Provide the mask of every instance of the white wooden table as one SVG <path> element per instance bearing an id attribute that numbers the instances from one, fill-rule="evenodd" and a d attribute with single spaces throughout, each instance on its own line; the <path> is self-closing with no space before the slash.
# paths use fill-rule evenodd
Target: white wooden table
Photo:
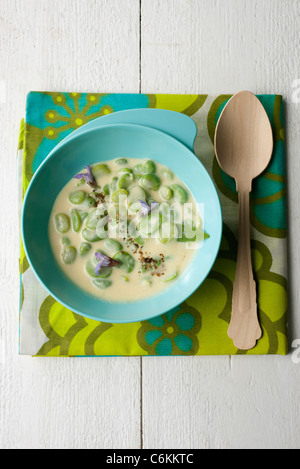
<path id="1" fill-rule="evenodd" d="M 18 356 L 18 237 L 16 208 L 15 161 L 19 122 L 24 113 L 25 96 L 29 90 L 171 93 L 229 93 L 244 89 L 260 93 L 282 93 L 286 101 L 287 137 L 287 163 L 289 186 L 290 266 L 290 341 L 300 338 L 299 307 L 300 261 L 299 234 L 300 226 L 299 207 L 300 91 L 300 50 L 299 46 L 300 0 L 4 0 L 0 0 L 0 141 L 1 177 L 0 193 L 1 215 L 0 244 L 0 448 L 148 448 L 152 449 L 243 448 L 300 448 L 300 352 L 286 356 L 159 358 L 34 359 Z"/>

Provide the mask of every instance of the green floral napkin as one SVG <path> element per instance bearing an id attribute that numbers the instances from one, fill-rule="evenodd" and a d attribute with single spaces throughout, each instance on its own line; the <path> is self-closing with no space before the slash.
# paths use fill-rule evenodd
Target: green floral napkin
<path id="1" fill-rule="evenodd" d="M 18 153 L 20 206 L 32 175 L 54 146 L 71 132 L 93 119 L 109 113 L 134 108 L 161 108 L 185 113 L 193 118 L 199 129 L 195 144 L 195 152 L 214 180 L 219 193 L 223 211 L 224 229 L 220 252 L 211 272 L 206 280 L 197 291 L 174 311 L 152 320 L 130 324 L 114 324 L 102 323 L 84 318 L 65 308 L 52 298 L 35 277 L 27 261 L 22 245 L 20 259 L 21 285 L 20 318 L 20 354 L 47 356 L 120 356 L 175 355 L 229 355 L 247 353 L 236 349 L 227 333 L 231 312 L 232 292 L 236 266 L 238 221 L 237 196 L 233 180 L 224 174 L 218 165 L 214 155 L 213 142 L 216 120 L 230 96 L 188 95 L 104 94 L 55 93 L 33 92 L 28 95 L 25 121 L 22 121 Z M 287 279 L 284 134 L 283 127 L 282 97 L 277 95 L 264 95 L 259 97 L 267 112 L 273 128 L 275 145 L 273 157 L 267 170 L 255 181 L 251 198 L 251 231 L 253 264 L 257 283 L 259 316 L 263 330 L 263 336 L 248 354 L 287 354 Z"/>

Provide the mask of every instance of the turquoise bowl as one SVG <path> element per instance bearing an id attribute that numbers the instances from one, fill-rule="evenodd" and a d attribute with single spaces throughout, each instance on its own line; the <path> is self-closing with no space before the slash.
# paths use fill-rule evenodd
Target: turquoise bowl
<path id="1" fill-rule="evenodd" d="M 113 323 L 125 323 L 143 321 L 163 314 L 179 305 L 191 295 L 201 284 L 210 272 L 219 250 L 222 233 L 222 214 L 219 198 L 212 179 L 196 156 L 184 145 L 174 138 L 160 131 L 149 127 L 131 124 L 114 124 L 86 131 L 77 136 L 71 137 L 51 152 L 35 173 L 30 183 L 25 196 L 22 214 L 22 237 L 27 258 L 35 274 L 46 289 L 57 301 L 75 313 L 99 321 Z M 149 158 L 168 166 L 186 184 L 198 203 L 204 203 L 204 229 L 210 236 L 197 252 L 188 268 L 170 287 L 157 295 L 140 301 L 125 303 L 113 303 L 104 301 L 85 292 L 79 288 L 63 274 L 53 255 L 48 235 L 48 227 L 50 214 L 57 195 L 69 180 L 87 165 L 102 161 L 118 158 Z"/>

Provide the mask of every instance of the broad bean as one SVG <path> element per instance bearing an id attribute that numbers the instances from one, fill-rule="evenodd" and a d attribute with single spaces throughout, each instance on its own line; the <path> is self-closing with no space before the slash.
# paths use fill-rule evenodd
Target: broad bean
<path id="1" fill-rule="evenodd" d="M 94 255 L 86 264 L 86 270 L 89 275 L 93 277 L 102 278 L 107 278 L 111 275 L 112 271 L 112 267 L 105 266 L 100 269 L 98 274 L 96 274 L 96 269 L 98 262 L 98 261 Z M 105 253 L 101 251 L 96 251 L 104 254 L 106 254 Z"/>
<path id="2" fill-rule="evenodd" d="M 83 242 L 80 245 L 79 249 L 79 253 L 81 257 L 85 257 L 83 256 L 87 255 L 91 248 L 91 245 L 89 243 Z"/>
<path id="3" fill-rule="evenodd" d="M 100 239 L 99 237 L 94 230 L 91 230 L 87 228 L 84 228 L 82 232 L 82 235 L 85 240 L 89 242 L 93 242 L 100 241 Z"/>
<path id="4" fill-rule="evenodd" d="M 71 217 L 72 227 L 75 232 L 79 232 L 82 223 L 79 212 L 75 209 L 72 209 L 71 213 Z"/>
<path id="5" fill-rule="evenodd" d="M 132 173 L 125 172 L 120 178 L 118 182 L 118 187 L 120 190 L 125 189 L 127 189 L 132 183 L 134 181 L 134 177 Z"/>
<path id="6" fill-rule="evenodd" d="M 124 189 L 118 189 L 112 194 L 111 199 L 113 203 L 118 203 L 125 200 L 125 197 L 126 199 L 128 195 L 128 191 Z"/>
<path id="7" fill-rule="evenodd" d="M 77 252 L 74 246 L 68 246 L 63 249 L 61 256 L 63 263 L 68 264 L 70 264 L 74 262 L 76 258 L 77 254 Z"/>
<path id="8" fill-rule="evenodd" d="M 63 237 L 61 241 L 64 246 L 69 246 L 71 243 L 70 239 L 67 237 Z"/>
<path id="9" fill-rule="evenodd" d="M 151 160 L 148 160 L 143 163 L 142 163 L 141 167 L 143 175 L 144 174 L 151 174 L 155 173 L 156 169 L 155 163 Z"/>
<path id="10" fill-rule="evenodd" d="M 134 269 L 135 265 L 135 261 L 133 257 L 128 253 L 124 251 L 119 251 L 112 257 L 115 259 L 119 261 L 120 263 L 120 267 L 127 273 L 131 273 Z"/>
<path id="11" fill-rule="evenodd" d="M 111 251 L 113 252 L 117 252 L 122 250 L 122 244 L 116 240 L 115 240 L 111 238 L 107 238 L 104 243 L 106 248 Z"/>
<path id="12" fill-rule="evenodd" d="M 69 194 L 69 200 L 72 204 L 77 205 L 79 205 L 83 203 L 87 195 L 85 191 L 79 189 L 74 191 Z"/>
<path id="13" fill-rule="evenodd" d="M 125 158 L 120 158 L 116 160 L 115 159 L 115 163 L 118 165 L 127 165 L 128 163 L 127 159 Z"/>
<path id="14" fill-rule="evenodd" d="M 96 164 L 96 165 L 92 167 L 92 172 L 95 178 L 96 177 L 97 177 L 105 175 L 112 173 L 111 172 L 110 168 L 105 164 Z"/>
<path id="15" fill-rule="evenodd" d="M 95 230 L 98 222 L 99 221 L 101 217 L 99 212 L 97 208 L 94 208 L 89 214 L 86 221 L 86 227 L 92 230 Z"/>
<path id="16" fill-rule="evenodd" d="M 70 220 L 69 216 L 63 213 L 60 213 L 55 216 L 55 224 L 56 230 L 60 233 L 65 233 L 69 231 L 70 227 Z"/>
<path id="17" fill-rule="evenodd" d="M 83 205 L 88 208 L 96 207 L 97 206 L 97 202 L 96 201 L 92 196 L 87 194 L 83 202 Z"/>
<path id="18" fill-rule="evenodd" d="M 92 279 L 92 284 L 98 288 L 101 289 L 105 289 L 111 286 L 112 285 L 112 281 L 111 280 L 103 279 L 94 279 L 93 281 Z"/>
<path id="19" fill-rule="evenodd" d="M 170 187 L 170 188 L 173 192 L 173 196 L 175 201 L 182 205 L 187 202 L 188 198 L 188 194 L 184 188 L 177 184 L 172 184 Z"/>
<path id="20" fill-rule="evenodd" d="M 95 273 L 97 265 L 92 261 L 88 261 L 86 265 L 86 270 L 89 275 L 93 277 L 106 278 L 110 276 L 112 272 L 112 267 L 102 267 L 100 270 L 98 275 Z"/>
<path id="21" fill-rule="evenodd" d="M 80 218 L 82 223 L 87 217 L 88 215 L 88 212 L 83 212 L 81 213 L 80 214 Z"/>
<path id="22" fill-rule="evenodd" d="M 140 182 L 141 182 L 142 187 L 147 190 L 152 190 L 156 191 L 159 189 L 160 185 L 160 179 L 154 174 L 147 174 L 142 177 Z"/>
<path id="23" fill-rule="evenodd" d="M 109 184 L 106 184 L 103 188 L 103 192 L 105 195 L 109 195 L 110 193 L 110 188 Z"/>
<path id="24" fill-rule="evenodd" d="M 119 168 L 119 173 L 122 173 L 120 174 L 124 173 L 133 174 L 132 170 L 128 168 L 121 168 L 120 170 Z"/>
<path id="25" fill-rule="evenodd" d="M 173 195 L 173 192 L 171 188 L 166 186 L 161 186 L 159 192 L 159 193 L 163 200 L 168 200 L 172 199 Z"/>

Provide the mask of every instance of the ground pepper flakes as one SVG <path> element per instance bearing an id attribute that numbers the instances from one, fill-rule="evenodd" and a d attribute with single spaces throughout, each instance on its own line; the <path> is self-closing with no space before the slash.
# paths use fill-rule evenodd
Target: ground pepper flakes
<path id="1" fill-rule="evenodd" d="M 164 256 L 161 252 L 160 254 L 160 258 L 159 259 L 148 256 L 146 252 L 144 255 L 143 248 L 141 247 L 138 252 L 139 254 L 139 259 L 141 266 L 141 270 L 139 273 L 151 272 L 151 275 L 160 277 L 160 276 L 164 275 L 164 271 L 165 267 L 164 262 Z"/>

